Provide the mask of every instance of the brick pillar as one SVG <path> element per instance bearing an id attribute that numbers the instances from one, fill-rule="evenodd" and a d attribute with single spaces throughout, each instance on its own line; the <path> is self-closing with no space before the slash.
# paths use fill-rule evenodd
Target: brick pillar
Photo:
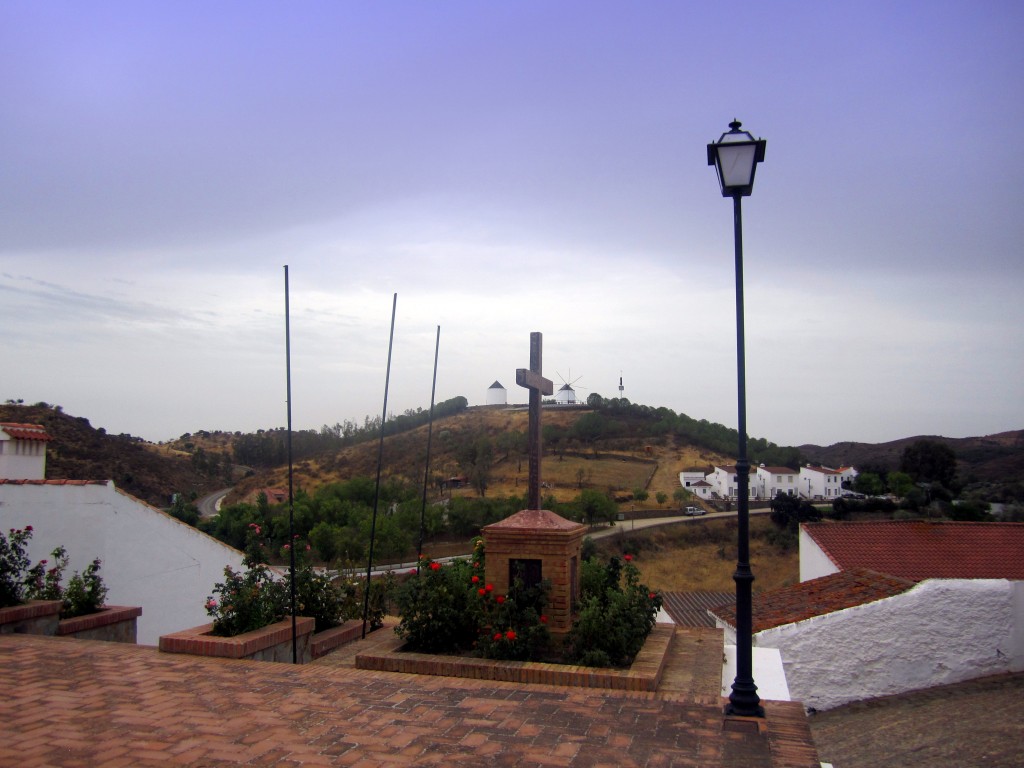
<path id="1" fill-rule="evenodd" d="M 496 593 L 505 595 L 510 587 L 510 563 L 515 560 L 540 561 L 541 579 L 550 582 L 547 626 L 553 634 L 565 634 L 571 627 L 575 603 L 578 598 L 582 540 L 586 529 L 582 524 L 571 522 L 552 512 L 545 510 L 523 510 L 499 522 L 483 527 L 482 532 L 486 548 L 485 579 L 493 585 Z"/>

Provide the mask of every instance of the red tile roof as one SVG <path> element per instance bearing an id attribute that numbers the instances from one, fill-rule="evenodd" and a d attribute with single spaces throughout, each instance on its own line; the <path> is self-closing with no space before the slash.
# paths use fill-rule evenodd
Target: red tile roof
<path id="1" fill-rule="evenodd" d="M 532 530 L 536 529 L 547 530 L 574 530 L 582 527 L 580 523 L 569 521 L 553 512 L 546 510 L 522 510 L 501 521 L 486 526 L 483 530 L 506 529 L 517 530 L 521 529 Z"/>
<path id="2" fill-rule="evenodd" d="M 0 484 L 23 485 L 70 485 L 74 486 L 97 485 L 105 485 L 110 481 L 102 480 L 83 480 L 61 479 L 8 479 L 0 478 Z"/>
<path id="3" fill-rule="evenodd" d="M 14 439 L 29 440 L 48 441 L 54 438 L 47 434 L 44 427 L 40 425 L 19 423 L 0 423 L 0 428 Z"/>
<path id="4" fill-rule="evenodd" d="M 795 585 L 753 596 L 753 632 L 757 632 L 887 598 L 906 591 L 914 586 L 914 580 L 895 577 L 862 568 L 855 568 L 799 583 Z M 731 626 L 735 626 L 736 603 L 732 602 L 710 610 L 713 614 Z"/>
<path id="5" fill-rule="evenodd" d="M 836 566 L 843 570 L 866 568 L 891 575 L 919 581 L 930 578 L 987 578 L 1024 580 L 1024 523 L 928 521 L 859 521 L 836 523 L 809 523 L 801 526 Z"/>

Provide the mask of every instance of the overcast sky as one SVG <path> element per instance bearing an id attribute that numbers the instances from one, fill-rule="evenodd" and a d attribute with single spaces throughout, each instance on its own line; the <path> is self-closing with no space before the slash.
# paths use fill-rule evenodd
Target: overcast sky
<path id="1" fill-rule="evenodd" d="M 389 412 L 429 407 L 436 326 L 441 325 L 437 401 L 461 395 L 478 406 L 496 379 L 521 403 L 514 370 L 529 365 L 529 332 L 544 333 L 544 373 L 556 382 L 576 380 L 579 395 L 617 396 L 620 371 L 628 400 L 736 426 L 735 295 L 731 201 L 721 196 L 705 150 L 735 116 L 768 146 L 744 212 L 748 432 L 784 444 L 884 441 L 919 434 L 970 436 L 1024 428 L 1024 266 L 1024 45 L 1024 5 L 1018 2 L 562 2 L 86 2 L 0 1 L 0 397 L 55 403 L 101 427 L 158 441 L 201 429 L 252 430 L 286 424 L 284 270 L 289 265 L 294 426 L 303 429 L 381 414 L 393 293 L 398 294 Z"/>

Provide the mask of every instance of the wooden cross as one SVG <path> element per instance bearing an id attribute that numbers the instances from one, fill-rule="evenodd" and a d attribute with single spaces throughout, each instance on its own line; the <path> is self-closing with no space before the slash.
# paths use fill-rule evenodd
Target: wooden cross
<path id="1" fill-rule="evenodd" d="M 530 369 L 516 369 L 516 381 L 518 385 L 529 389 L 529 432 L 528 436 L 529 470 L 528 510 L 541 510 L 540 491 L 540 471 L 542 447 L 542 440 L 540 422 L 542 395 L 551 395 L 553 391 L 553 381 L 542 377 L 542 334 L 538 332 L 530 332 Z"/>

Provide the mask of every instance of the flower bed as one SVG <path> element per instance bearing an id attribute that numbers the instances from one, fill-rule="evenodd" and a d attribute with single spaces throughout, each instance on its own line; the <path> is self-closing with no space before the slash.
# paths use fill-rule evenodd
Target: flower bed
<path id="1" fill-rule="evenodd" d="M 82 639 L 129 643 L 137 643 L 137 619 L 142 613 L 142 607 L 116 606 L 106 606 L 97 612 L 59 621 L 56 632 L 57 636 L 67 636 Z"/>
<path id="2" fill-rule="evenodd" d="M 159 637 L 159 651 L 169 653 L 182 653 L 205 656 L 262 661 L 292 663 L 292 622 L 291 617 L 254 630 L 229 637 L 214 636 L 212 623 Z M 311 659 L 311 638 L 316 621 L 310 617 L 296 617 L 297 659 L 299 663 L 308 663 Z"/>
<path id="3" fill-rule="evenodd" d="M 656 691 L 660 682 L 675 631 L 674 624 L 656 624 L 628 669 L 618 669 L 562 664 L 500 660 L 430 654 L 403 651 L 403 639 L 395 637 L 378 645 L 378 650 L 357 655 L 355 660 L 356 668 L 368 670 L 469 678 L 520 683 L 530 683 L 634 691 Z"/>
<path id="4" fill-rule="evenodd" d="M 57 633 L 60 612 L 63 604 L 62 600 L 33 600 L 23 604 L 0 608 L 0 634 L 16 634 L 53 635 Z"/>

